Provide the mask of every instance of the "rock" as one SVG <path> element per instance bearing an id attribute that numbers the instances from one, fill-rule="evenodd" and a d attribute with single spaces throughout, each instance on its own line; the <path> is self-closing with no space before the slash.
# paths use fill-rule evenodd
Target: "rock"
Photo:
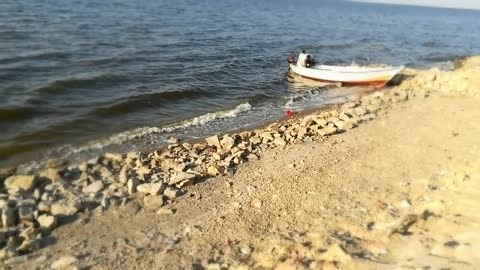
<path id="1" fill-rule="evenodd" d="M 23 205 L 23 206 L 18 207 L 18 213 L 20 220 L 20 221 L 29 220 L 31 220 L 30 221 L 34 219 L 34 215 L 33 214 L 34 210 L 32 206 L 27 205 Z"/>
<path id="2" fill-rule="evenodd" d="M 159 195 L 151 195 L 144 197 L 143 201 L 144 207 L 147 210 L 155 210 L 159 208 L 163 205 L 163 196 Z"/>
<path id="3" fill-rule="evenodd" d="M 164 190 L 166 186 L 164 183 L 144 183 L 146 184 L 141 184 L 137 186 L 137 191 L 143 193 L 153 195 L 157 195 L 161 194 Z"/>
<path id="4" fill-rule="evenodd" d="M 191 183 L 196 176 L 197 175 L 185 172 L 179 172 L 175 173 L 171 176 L 168 184 L 171 185 L 175 185 L 180 184 L 184 185 L 187 183 Z"/>
<path id="5" fill-rule="evenodd" d="M 115 162 L 119 163 L 123 161 L 123 155 L 118 153 L 108 153 L 108 152 L 103 155 L 104 159 L 114 162 Z"/>
<path id="6" fill-rule="evenodd" d="M 242 132 L 238 135 L 240 136 L 242 140 L 246 141 L 250 139 L 249 138 L 252 136 L 252 132 L 250 131 L 245 131 L 243 132 Z"/>
<path id="7" fill-rule="evenodd" d="M 97 193 L 103 189 L 104 187 L 104 185 L 102 181 L 100 180 L 98 180 L 83 188 L 83 193 Z"/>
<path id="8" fill-rule="evenodd" d="M 10 194 L 16 194 L 20 192 L 32 191 L 35 187 L 37 183 L 38 182 L 36 177 L 32 175 L 15 175 L 8 177 L 4 182 L 4 184 Z"/>
<path id="9" fill-rule="evenodd" d="M 333 124 L 339 128 L 337 129 L 344 130 L 349 130 L 353 128 L 354 126 L 354 124 L 352 122 L 348 121 L 338 121 Z"/>
<path id="10" fill-rule="evenodd" d="M 282 138 L 278 137 L 276 139 L 275 137 L 274 143 L 277 145 L 281 146 L 285 146 L 286 145 L 286 141 Z"/>
<path id="11" fill-rule="evenodd" d="M 16 225 L 16 217 L 14 208 L 6 207 L 1 209 L 1 218 L 3 227 L 8 228 L 8 227 L 12 227 Z"/>
<path id="12" fill-rule="evenodd" d="M 40 172 L 39 176 L 44 179 L 53 182 L 57 182 L 61 180 L 61 177 L 57 170 L 52 168 L 48 168 Z"/>
<path id="13" fill-rule="evenodd" d="M 309 116 L 311 115 L 307 116 L 301 121 L 300 126 L 304 127 L 308 127 L 312 125 L 315 122 L 313 116 Z"/>
<path id="14" fill-rule="evenodd" d="M 80 209 L 80 208 L 76 203 L 70 202 L 56 202 L 51 205 L 50 210 L 51 214 L 57 216 L 70 216 L 76 214 Z"/>
<path id="15" fill-rule="evenodd" d="M 161 215 L 172 215 L 176 212 L 174 210 L 166 208 L 160 208 L 156 213 L 156 214 Z"/>
<path id="16" fill-rule="evenodd" d="M 225 135 L 220 142 L 222 148 L 230 150 L 235 144 L 235 140 L 231 137 L 229 135 Z"/>
<path id="17" fill-rule="evenodd" d="M 410 204 L 409 200 L 402 200 L 400 204 L 402 206 L 400 207 L 406 208 L 410 208 L 411 206 L 411 202 Z"/>
<path id="18" fill-rule="evenodd" d="M 359 108 L 355 108 L 354 111 L 357 116 L 362 116 L 366 114 L 367 113 L 366 109 L 362 107 L 357 107 Z"/>
<path id="19" fill-rule="evenodd" d="M 307 133 L 307 128 L 305 127 L 300 127 L 298 130 L 297 136 L 300 138 L 304 138 Z"/>
<path id="20" fill-rule="evenodd" d="M 262 138 L 266 140 L 267 142 L 275 140 L 274 139 L 274 138 L 270 132 L 264 132 L 260 134 L 260 138 Z"/>
<path id="21" fill-rule="evenodd" d="M 17 248 L 17 252 L 24 253 L 30 253 L 40 248 L 40 242 L 35 239 L 26 239 L 28 240 L 24 240 L 21 245 Z"/>
<path id="22" fill-rule="evenodd" d="M 139 183 L 138 179 L 134 178 L 130 178 L 127 183 L 127 186 L 128 192 L 130 195 L 136 192 L 137 191 L 137 187 L 139 184 Z"/>
<path id="23" fill-rule="evenodd" d="M 68 269 L 77 262 L 77 259 L 75 257 L 71 256 L 64 256 L 66 257 L 61 257 L 61 258 L 52 263 L 51 268 L 54 269 Z"/>
<path id="24" fill-rule="evenodd" d="M 257 145 L 261 143 L 261 139 L 260 139 L 257 137 L 251 137 L 249 140 L 250 143 L 254 145 Z"/>
<path id="25" fill-rule="evenodd" d="M 326 136 L 335 134 L 337 132 L 337 128 L 328 126 L 323 128 L 322 128 L 317 131 L 318 134 L 322 136 Z"/>
<path id="26" fill-rule="evenodd" d="M 327 126 L 328 122 L 326 119 L 320 118 L 317 117 L 316 119 L 315 117 L 315 121 L 318 126 L 323 127 Z"/>
<path id="27" fill-rule="evenodd" d="M 130 166 L 131 165 L 127 164 L 123 166 L 119 173 L 118 179 L 120 183 L 126 184 L 128 180 L 128 175 L 130 168 Z"/>
<path id="28" fill-rule="evenodd" d="M 248 154 L 246 158 L 250 161 L 251 160 L 257 160 L 259 159 L 258 156 L 252 153 L 250 154 Z"/>
<path id="29" fill-rule="evenodd" d="M 247 255 L 251 254 L 252 250 L 248 245 L 243 245 L 240 249 L 241 253 L 245 255 Z"/>
<path id="30" fill-rule="evenodd" d="M 222 148 L 221 144 L 217 135 L 216 135 L 206 138 L 206 141 L 208 145 L 214 146 L 218 149 L 221 149 Z"/>
<path id="31" fill-rule="evenodd" d="M 212 165 L 208 167 L 207 170 L 207 174 L 213 176 L 217 176 L 215 175 L 219 174 L 219 171 L 217 167 L 218 166 Z"/>
<path id="32" fill-rule="evenodd" d="M 183 172 L 186 168 L 186 167 L 185 163 L 179 163 L 177 164 L 173 167 L 174 171 L 181 172 Z"/>
<path id="33" fill-rule="evenodd" d="M 164 194 L 167 198 L 172 199 L 176 198 L 182 195 L 184 193 L 179 189 L 171 187 L 167 187 L 164 191 Z"/>
<path id="34" fill-rule="evenodd" d="M 358 105 L 354 102 L 348 102 L 346 103 L 341 106 L 343 110 L 344 109 L 349 109 L 354 108 Z"/>
<path id="35" fill-rule="evenodd" d="M 254 199 L 252 203 L 253 206 L 257 208 L 261 208 L 262 204 L 262 202 L 260 200 L 256 199 Z"/>
<path id="36" fill-rule="evenodd" d="M 109 207 L 110 203 L 109 199 L 107 197 L 103 197 L 101 201 L 101 205 L 103 209 L 105 209 Z"/>
<path id="37" fill-rule="evenodd" d="M 41 228 L 44 229 L 50 230 L 54 229 L 57 225 L 57 220 L 56 216 L 49 215 L 45 214 L 38 216 L 37 220 Z"/>
<path id="38" fill-rule="evenodd" d="M 171 137 L 165 141 L 167 142 L 165 143 L 172 144 L 177 144 L 179 143 L 179 139 L 175 137 L 171 136 L 173 137 Z"/>
<path id="39" fill-rule="evenodd" d="M 50 208 L 53 203 L 53 202 L 45 200 L 46 201 L 41 201 L 38 205 L 37 207 L 38 211 L 43 212 L 50 212 Z"/>

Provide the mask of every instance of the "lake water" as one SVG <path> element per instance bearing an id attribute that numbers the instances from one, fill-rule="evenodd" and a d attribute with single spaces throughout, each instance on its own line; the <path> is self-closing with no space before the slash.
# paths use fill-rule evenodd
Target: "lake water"
<path id="1" fill-rule="evenodd" d="M 297 54 L 302 48 L 314 54 L 317 60 L 327 63 L 401 64 L 413 67 L 441 66 L 447 68 L 459 57 L 480 53 L 480 12 L 472 11 L 315 0 L 307 1 L 205 0 L 201 1 L 125 0 L 100 1 L 96 0 L 51 1 L 47 0 L 1 0 L 0 5 L 0 165 L 37 161 L 53 157 L 84 157 L 108 150 L 117 151 L 142 150 L 164 144 L 164 139 L 174 134 L 183 138 L 196 138 L 215 133 L 254 125 L 280 117 L 287 106 L 299 110 L 336 102 L 345 94 L 341 91 L 326 91 L 316 86 L 301 86 L 288 80 L 286 59 L 289 54 Z"/>

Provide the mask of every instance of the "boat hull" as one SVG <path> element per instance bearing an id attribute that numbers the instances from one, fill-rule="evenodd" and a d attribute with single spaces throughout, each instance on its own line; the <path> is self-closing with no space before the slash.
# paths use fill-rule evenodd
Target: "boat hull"
<path id="1" fill-rule="evenodd" d="M 290 63 L 290 70 L 294 73 L 302 77 L 313 80 L 328 83 L 340 83 L 344 86 L 368 86 L 383 87 L 397 74 L 405 67 L 402 66 L 398 67 L 382 68 L 355 67 L 349 66 L 344 67 L 342 66 L 332 66 L 320 65 L 310 68 L 300 67 Z"/>

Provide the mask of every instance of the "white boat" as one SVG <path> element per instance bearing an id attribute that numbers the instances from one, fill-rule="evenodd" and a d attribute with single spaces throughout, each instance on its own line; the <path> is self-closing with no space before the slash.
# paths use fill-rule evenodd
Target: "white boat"
<path id="1" fill-rule="evenodd" d="M 319 65 L 315 65 L 309 68 L 298 66 L 290 62 L 289 65 L 291 71 L 296 74 L 302 77 L 318 81 L 330 83 L 340 83 L 344 86 L 366 85 L 378 87 L 383 87 L 387 83 L 404 68 L 404 66 L 390 67 L 376 67 L 354 66 L 339 66 Z"/>

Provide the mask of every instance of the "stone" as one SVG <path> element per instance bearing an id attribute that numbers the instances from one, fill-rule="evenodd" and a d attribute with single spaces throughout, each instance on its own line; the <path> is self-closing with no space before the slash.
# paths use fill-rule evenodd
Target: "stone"
<path id="1" fill-rule="evenodd" d="M 207 174 L 213 176 L 217 176 L 215 175 L 219 174 L 219 171 L 217 167 L 218 166 L 212 165 L 210 166 L 208 166 L 207 170 Z"/>
<path id="2" fill-rule="evenodd" d="M 205 139 L 208 145 L 214 146 L 218 149 L 222 148 L 221 144 L 217 135 L 215 135 L 210 137 L 209 137 Z"/>
<path id="3" fill-rule="evenodd" d="M 53 182 L 57 182 L 61 180 L 61 177 L 57 170 L 52 168 L 47 168 L 39 173 L 39 176 L 44 179 Z"/>
<path id="4" fill-rule="evenodd" d="M 175 137 L 171 136 L 173 137 L 171 137 L 165 141 L 167 142 L 165 143 L 172 144 L 177 144 L 179 143 L 179 139 Z"/>
<path id="5" fill-rule="evenodd" d="M 16 225 L 16 217 L 14 208 L 6 207 L 1 209 L 1 218 L 3 227 L 8 228 L 8 227 L 12 227 Z"/>
<path id="6" fill-rule="evenodd" d="M 286 141 L 282 138 L 278 137 L 276 139 L 275 137 L 274 143 L 277 145 L 281 146 L 285 146 L 286 145 Z"/>
<path id="7" fill-rule="evenodd" d="M 77 259 L 75 257 L 71 256 L 66 256 L 59 258 L 59 259 L 52 263 L 51 268 L 54 269 L 71 269 L 72 265 L 74 265 L 77 261 Z"/>
<path id="8" fill-rule="evenodd" d="M 108 152 L 104 154 L 104 157 L 105 159 L 110 161 L 119 163 L 123 161 L 123 155 L 118 153 L 110 153 Z"/>
<path id="9" fill-rule="evenodd" d="M 298 130 L 297 137 L 300 138 L 304 138 L 308 131 L 309 130 L 305 127 L 300 127 Z"/>
<path id="10" fill-rule="evenodd" d="M 166 186 L 164 183 L 144 183 L 146 184 L 141 184 L 137 186 L 137 191 L 143 193 L 153 195 L 157 195 L 161 194 L 164 190 Z"/>
<path id="11" fill-rule="evenodd" d="M 164 194 L 167 198 L 172 199 L 176 198 L 182 195 L 184 193 L 179 189 L 171 187 L 167 187 L 164 191 Z"/>
<path id="12" fill-rule="evenodd" d="M 354 111 L 357 116 L 362 116 L 366 114 L 367 113 L 366 109 L 362 107 L 357 107 L 359 108 L 355 108 Z"/>
<path id="13" fill-rule="evenodd" d="M 353 128 L 354 126 L 354 124 L 352 122 L 348 121 L 338 121 L 334 123 L 340 131 L 341 130 L 349 130 Z"/>
<path id="14" fill-rule="evenodd" d="M 262 202 L 260 200 L 256 199 L 254 199 L 252 203 L 253 206 L 257 208 L 261 208 L 262 204 Z"/>
<path id="15" fill-rule="evenodd" d="M 104 185 L 102 181 L 100 180 L 98 180 L 83 188 L 83 193 L 97 193 L 103 189 L 104 187 Z"/>
<path id="16" fill-rule="evenodd" d="M 163 196 L 159 195 L 151 195 L 144 197 L 143 202 L 144 208 L 147 210 L 155 210 L 159 208 L 163 205 Z"/>
<path id="17" fill-rule="evenodd" d="M 252 136 L 252 132 L 250 131 L 245 131 L 243 132 L 242 132 L 238 135 L 240 136 L 242 140 L 246 141 L 250 139 L 249 138 Z"/>
<path id="18" fill-rule="evenodd" d="M 406 208 L 410 208 L 411 206 L 411 202 L 410 204 L 409 200 L 405 199 L 407 200 L 402 200 L 400 204 L 401 207 Z"/>
<path id="19" fill-rule="evenodd" d="M 172 215 L 176 212 L 174 210 L 166 208 L 160 208 L 156 213 L 156 214 L 161 215 Z"/>
<path id="20" fill-rule="evenodd" d="M 304 127 L 308 127 L 312 125 L 314 123 L 315 123 L 313 116 L 307 116 L 301 121 L 300 126 Z"/>
<path id="21" fill-rule="evenodd" d="M 270 132 L 264 132 L 260 134 L 260 138 L 261 138 L 267 141 L 267 142 L 275 140 L 274 139 L 274 138 Z"/>
<path id="22" fill-rule="evenodd" d="M 50 212 L 50 208 L 53 203 L 52 201 L 44 200 L 46 201 L 41 201 L 37 206 L 37 210 L 41 212 Z"/>
<path id="23" fill-rule="evenodd" d="M 337 128 L 336 127 L 332 127 L 328 126 L 323 128 L 322 128 L 317 131 L 318 134 L 322 136 L 327 136 L 335 134 L 337 132 Z"/>
<path id="24" fill-rule="evenodd" d="M 261 143 L 261 139 L 257 137 L 251 137 L 249 140 L 250 143 L 254 145 L 257 145 Z"/>
<path id="25" fill-rule="evenodd" d="M 34 216 L 33 211 L 34 213 L 34 210 L 32 206 L 27 205 L 23 205 L 23 206 L 18 207 L 18 214 L 21 221 L 26 220 L 33 220 Z"/>
<path id="26" fill-rule="evenodd" d="M 107 208 L 109 207 L 110 203 L 109 199 L 107 197 L 103 197 L 101 201 L 101 204 L 102 208 L 106 209 Z"/>
<path id="27" fill-rule="evenodd" d="M 326 119 L 320 118 L 316 117 L 318 118 L 315 118 L 315 122 L 318 126 L 323 127 L 327 126 L 328 122 Z"/>
<path id="28" fill-rule="evenodd" d="M 56 202 L 51 205 L 50 210 L 51 214 L 57 216 L 70 216 L 76 214 L 80 209 L 80 208 L 76 203 L 72 202 Z"/>
<path id="29" fill-rule="evenodd" d="M 16 194 L 20 192 L 32 191 L 35 187 L 37 183 L 38 182 L 36 177 L 32 175 L 15 175 L 8 177 L 4 182 L 4 184 L 10 194 Z"/>
<path id="30" fill-rule="evenodd" d="M 231 137 L 229 135 L 225 135 L 220 142 L 222 148 L 226 149 L 230 150 L 229 149 L 233 148 L 235 144 L 235 140 Z"/>
<path id="31" fill-rule="evenodd" d="M 250 154 L 248 154 L 246 158 L 250 161 L 251 160 L 257 160 L 259 159 L 258 156 L 252 153 Z"/>
<path id="32" fill-rule="evenodd" d="M 137 187 L 139 184 L 139 183 L 138 179 L 134 178 L 130 178 L 127 183 L 127 188 L 128 192 L 130 195 L 136 192 L 137 191 Z"/>
<path id="33" fill-rule="evenodd" d="M 249 255 L 252 251 L 252 249 L 247 245 L 243 245 L 240 249 L 241 253 L 245 255 Z"/>
<path id="34" fill-rule="evenodd" d="M 191 182 L 196 176 L 197 175 L 185 172 L 179 172 L 175 173 L 171 176 L 168 184 L 170 185 L 174 185 L 182 183 Z"/>
<path id="35" fill-rule="evenodd" d="M 40 247 L 40 242 L 35 239 L 26 239 L 28 240 L 24 240 L 21 245 L 17 248 L 17 252 L 22 253 L 30 253 L 39 249 Z"/>
<path id="36" fill-rule="evenodd" d="M 42 214 L 44 215 L 40 215 L 37 219 L 38 224 L 39 222 L 40 228 L 50 230 L 54 229 L 57 225 L 57 220 L 56 216 L 49 215 L 47 214 Z"/>
<path id="37" fill-rule="evenodd" d="M 341 106 L 343 110 L 344 109 L 349 109 L 354 108 L 358 105 L 354 102 L 348 102 L 346 103 Z"/>
<path id="38" fill-rule="evenodd" d="M 128 180 L 128 176 L 130 168 L 130 166 L 131 165 L 127 164 L 123 166 L 119 173 L 118 177 L 118 181 L 121 183 L 126 184 Z"/>

